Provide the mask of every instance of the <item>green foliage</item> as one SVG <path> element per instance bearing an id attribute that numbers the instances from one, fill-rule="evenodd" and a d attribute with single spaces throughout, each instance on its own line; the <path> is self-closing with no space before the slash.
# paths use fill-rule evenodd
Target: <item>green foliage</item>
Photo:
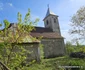
<path id="1" fill-rule="evenodd" d="M 18 16 L 17 21 L 18 19 L 18 28 L 24 30 L 22 31 L 27 31 L 29 34 L 31 30 L 32 31 L 34 29 L 34 25 L 37 25 L 35 24 L 39 21 L 38 17 L 37 19 L 34 20 L 36 21 L 33 21 L 29 18 L 31 18 L 30 11 L 30 9 L 28 9 L 28 11 L 25 16 L 24 19 L 25 20 L 22 20 L 22 16 L 18 11 L 18 15 L 16 16 Z"/>
<path id="2" fill-rule="evenodd" d="M 27 65 L 30 65 L 28 64 L 26 64 L 26 59 L 27 55 L 29 52 L 29 50 L 25 49 L 26 48 L 18 44 L 23 42 L 24 35 L 25 37 L 26 35 L 30 38 L 33 38 L 31 37 L 30 37 L 29 33 L 34 29 L 34 26 L 32 26 L 38 22 L 38 19 L 37 19 L 34 21 L 33 22 L 30 18 L 30 10 L 28 10 L 27 14 L 25 16 L 24 20 L 22 20 L 22 16 L 18 11 L 18 19 L 17 17 L 18 21 L 16 28 L 15 30 L 15 28 L 11 29 L 8 28 L 10 24 L 7 20 L 5 20 L 3 21 L 5 25 L 5 27 L 3 31 L 0 31 L 0 59 L 2 62 L 3 63 L 7 66 L 12 70 L 28 70 L 28 69 Z M 26 65 L 23 65 L 24 64 Z"/>
<path id="3" fill-rule="evenodd" d="M 85 46 L 83 46 L 79 48 L 79 51 L 81 51 L 85 53 Z"/>
<path id="4" fill-rule="evenodd" d="M 71 22 L 73 22 L 71 23 L 71 26 L 72 27 L 69 32 L 70 32 L 70 34 L 73 34 L 73 36 L 77 37 L 77 39 L 81 40 L 81 39 L 84 40 L 85 39 L 85 7 L 82 7 L 72 16 L 72 18 L 71 18 Z M 76 35 L 76 36 L 75 35 Z M 77 36 L 78 36 L 78 37 Z"/>
<path id="5" fill-rule="evenodd" d="M 25 50 L 23 46 L 18 45 L 14 44 L 16 45 L 13 45 L 9 43 L 5 44 L 4 42 L 4 44 L 0 44 L 1 48 L 0 46 L 0 60 L 12 70 L 15 70 L 15 68 L 20 68 L 20 69 L 24 68 L 20 65 L 23 63 L 25 63 L 25 60 L 27 56 L 26 54 L 27 52 L 26 48 Z"/>
<path id="6" fill-rule="evenodd" d="M 43 47 L 44 48 L 43 44 L 40 44 L 39 48 L 40 46 L 40 55 L 42 60 L 44 57 L 44 53 L 43 49 L 44 51 Z"/>
<path id="7" fill-rule="evenodd" d="M 69 56 L 65 56 L 63 57 L 59 57 L 48 59 L 42 59 L 41 63 L 35 63 L 28 67 L 30 70 L 63 70 L 65 69 L 61 67 L 64 66 L 69 66 L 73 65 L 71 66 L 85 66 L 85 61 L 84 63 L 85 59 L 80 59 L 74 58 L 76 59 L 72 58 L 67 57 Z M 85 70 L 85 69 L 84 68 L 84 70 Z M 71 65 L 70 65 L 70 64 L 71 64 Z"/>
<path id="8" fill-rule="evenodd" d="M 67 42 L 65 46 L 66 48 L 66 54 L 68 55 L 73 52 L 85 52 L 85 46 L 81 45 L 77 42 L 77 44 L 76 45 L 72 45 L 72 43 L 71 42 Z"/>
<path id="9" fill-rule="evenodd" d="M 74 47 L 66 47 L 66 54 L 68 54 L 68 55 L 73 52 L 75 51 Z"/>
<path id="10" fill-rule="evenodd" d="M 10 24 L 8 20 L 4 19 L 6 20 L 3 21 L 5 25 L 5 29 L 7 29 L 8 28 Z"/>
<path id="11" fill-rule="evenodd" d="M 66 54 L 69 55 L 71 53 L 76 51 L 75 48 L 71 43 L 72 42 L 66 42 Z"/>
<path id="12" fill-rule="evenodd" d="M 0 24 L 0 28 L 2 26 L 1 22 Z"/>
<path id="13" fill-rule="evenodd" d="M 83 60 L 71 60 L 67 63 L 71 66 L 82 66 L 82 64 Z"/>

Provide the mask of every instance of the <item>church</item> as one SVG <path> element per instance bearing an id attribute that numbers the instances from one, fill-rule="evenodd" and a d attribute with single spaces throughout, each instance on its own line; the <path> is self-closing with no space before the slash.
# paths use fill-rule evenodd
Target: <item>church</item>
<path id="1" fill-rule="evenodd" d="M 48 8 L 45 18 L 43 19 L 44 23 L 44 27 L 35 27 L 35 31 L 34 29 L 31 33 L 31 36 L 38 38 L 38 37 L 42 36 L 41 44 L 43 44 L 43 46 L 44 50 L 43 48 L 44 53 L 44 57 L 47 58 L 51 58 L 64 55 L 65 53 L 65 48 L 64 39 L 61 35 L 60 29 L 59 25 L 58 16 L 52 12 L 51 11 L 49 7 Z"/>
<path id="2" fill-rule="evenodd" d="M 59 56 L 63 56 L 65 53 L 65 48 L 64 39 L 61 35 L 59 24 L 58 17 L 57 15 L 51 12 L 49 6 L 45 17 L 43 20 L 44 22 L 44 27 L 35 27 L 35 29 L 30 32 L 30 36 L 35 37 L 38 39 L 40 37 L 42 37 L 41 41 L 38 43 L 41 43 L 43 46 L 44 58 L 51 58 Z M 35 48 L 31 48 L 31 50 L 34 50 L 34 53 L 32 54 L 33 58 L 36 58 L 34 59 L 39 58 L 36 60 L 40 59 L 40 49 L 38 45 L 36 47 L 35 45 L 37 44 L 34 43 L 30 43 L 35 46 L 33 47 Z M 16 28 L 17 24 L 10 24 L 10 27 L 8 28 L 15 29 L 15 26 Z M 30 44 L 26 43 L 28 44 L 21 43 L 25 45 L 23 46 L 27 46 L 30 47 L 28 45 Z"/>

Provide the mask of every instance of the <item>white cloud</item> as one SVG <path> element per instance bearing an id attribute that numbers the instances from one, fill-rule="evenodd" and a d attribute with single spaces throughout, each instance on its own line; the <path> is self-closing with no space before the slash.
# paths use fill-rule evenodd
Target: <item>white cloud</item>
<path id="1" fill-rule="evenodd" d="M 13 7 L 13 4 L 11 3 L 4 3 L 0 2 L 0 12 L 2 10 L 7 6 Z"/>
<path id="2" fill-rule="evenodd" d="M 12 7 L 14 5 L 11 3 L 7 3 L 8 5 Z"/>
<path id="3" fill-rule="evenodd" d="M 3 10 L 3 3 L 0 2 L 0 10 Z"/>

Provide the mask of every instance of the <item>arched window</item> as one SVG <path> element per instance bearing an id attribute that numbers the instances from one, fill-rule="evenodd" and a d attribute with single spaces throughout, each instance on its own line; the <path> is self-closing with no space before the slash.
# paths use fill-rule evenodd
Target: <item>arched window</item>
<path id="1" fill-rule="evenodd" d="M 48 20 L 46 21 L 47 25 L 49 24 Z"/>
<path id="2" fill-rule="evenodd" d="M 54 23 L 56 23 L 56 19 L 54 19 Z"/>

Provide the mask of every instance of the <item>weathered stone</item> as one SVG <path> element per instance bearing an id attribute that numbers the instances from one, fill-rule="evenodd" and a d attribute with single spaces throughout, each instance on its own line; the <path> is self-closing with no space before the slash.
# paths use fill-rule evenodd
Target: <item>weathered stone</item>
<path id="1" fill-rule="evenodd" d="M 26 53 L 27 57 L 26 60 L 28 62 L 32 61 L 32 60 L 35 60 L 35 61 L 40 62 L 40 48 L 39 48 L 39 43 L 20 43 L 20 44 L 17 44 L 18 46 L 21 46 L 24 47 L 26 49 L 27 53 Z M 19 50 L 18 48 L 15 49 L 14 52 L 18 52 Z M 16 45 L 16 44 L 15 44 Z"/>
<path id="2" fill-rule="evenodd" d="M 65 47 L 63 39 L 42 39 L 41 43 L 44 45 L 44 57 L 47 58 L 51 58 L 64 55 L 65 53 Z"/>

